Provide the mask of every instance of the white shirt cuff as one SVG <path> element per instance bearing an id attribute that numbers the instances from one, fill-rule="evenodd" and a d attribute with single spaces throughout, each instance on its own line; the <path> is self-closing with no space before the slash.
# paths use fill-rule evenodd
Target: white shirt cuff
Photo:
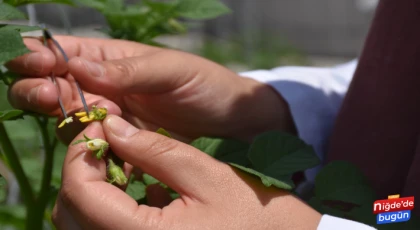
<path id="1" fill-rule="evenodd" d="M 327 146 L 334 122 L 349 84 L 351 80 L 357 65 L 357 60 L 332 68 L 306 67 L 281 67 L 270 70 L 258 70 L 240 73 L 241 76 L 251 78 L 258 81 L 272 86 L 287 101 L 300 138 L 302 138 L 307 144 L 312 145 L 319 158 L 323 161 L 325 152 Z M 314 183 L 315 177 L 321 166 L 304 171 L 309 182 Z"/>

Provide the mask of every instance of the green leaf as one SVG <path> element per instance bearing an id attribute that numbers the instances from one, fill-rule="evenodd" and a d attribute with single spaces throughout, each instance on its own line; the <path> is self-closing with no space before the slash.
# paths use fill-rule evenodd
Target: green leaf
<path id="1" fill-rule="evenodd" d="M 180 196 L 177 192 L 172 189 L 168 187 L 167 190 L 168 192 L 169 190 L 169 193 L 170 197 L 174 200 L 180 197 Z"/>
<path id="2" fill-rule="evenodd" d="M 8 110 L 4 111 L 0 111 L 0 122 L 2 122 L 8 120 L 14 120 L 23 118 L 23 113 L 25 112 L 21 110 Z"/>
<path id="3" fill-rule="evenodd" d="M 4 0 L 4 2 L 9 4 L 13 6 L 18 6 L 26 4 L 47 3 L 57 3 L 70 5 L 74 5 L 73 1 L 71 0 Z"/>
<path id="4" fill-rule="evenodd" d="M 250 145 L 244 142 L 232 139 L 226 139 L 205 137 L 201 137 L 191 142 L 191 145 L 203 152 L 204 152 L 213 157 L 221 161 L 229 163 L 233 163 L 241 165 L 247 167 L 251 165 L 247 157 L 247 153 Z"/>
<path id="5" fill-rule="evenodd" d="M 179 33 L 181 27 L 174 27 L 174 23 L 170 20 L 175 16 L 175 4 L 171 2 L 162 2 L 142 1 L 143 5 L 129 5 L 120 9 L 111 8 L 107 8 L 103 11 L 110 28 L 108 32 L 109 35 L 114 38 L 129 40 L 149 44 L 153 44 L 153 39 L 159 36 L 167 34 L 175 34 Z"/>
<path id="6" fill-rule="evenodd" d="M 231 165 L 256 176 L 260 177 L 262 182 L 266 186 L 275 186 L 279 188 L 291 190 L 294 186 L 291 175 L 295 172 L 317 165 L 319 161 L 312 149 L 312 148 L 296 137 L 278 132 L 268 132 L 257 137 L 249 150 L 249 144 L 239 141 L 231 139 L 226 139 L 203 137 L 194 140 L 191 145 L 200 150 L 215 158 L 225 162 L 231 163 Z"/>
<path id="7" fill-rule="evenodd" d="M 128 184 L 126 191 L 127 194 L 135 200 L 139 200 L 145 198 L 146 196 L 146 185 L 143 183 L 139 181 L 134 180 Z"/>
<path id="8" fill-rule="evenodd" d="M 16 206 L 11 206 L 1 205 L 0 208 L 0 222 L 2 226 L 6 226 L 8 225 L 16 227 L 18 229 L 24 229 L 25 225 L 25 219 L 26 211 L 24 206 L 20 206 L 14 205 Z"/>
<path id="9" fill-rule="evenodd" d="M 7 62 L 17 57 L 30 52 L 24 44 L 21 36 L 17 31 L 11 30 L 0 30 L 0 65 L 2 65 Z"/>
<path id="10" fill-rule="evenodd" d="M 229 164 L 239 169 L 248 173 L 256 176 L 260 178 L 263 184 L 267 187 L 274 186 L 281 189 L 290 190 L 294 187 L 294 184 L 290 177 L 284 177 L 280 180 L 265 175 L 253 169 L 241 166 L 236 164 L 231 163 Z"/>
<path id="11" fill-rule="evenodd" d="M 85 139 L 85 141 L 89 141 L 93 139 L 91 139 L 84 134 L 83 135 Z"/>
<path id="12" fill-rule="evenodd" d="M 290 175 L 296 172 L 311 168 L 319 164 L 320 160 L 316 155 L 312 147 L 308 145 L 296 136 L 276 131 L 272 131 L 260 135 L 256 137 L 249 150 L 248 157 L 255 169 L 256 170 L 264 174 L 274 178 L 281 177 L 285 175 Z"/>
<path id="13" fill-rule="evenodd" d="M 173 137 L 168 133 L 170 132 L 168 132 L 164 129 L 163 128 L 159 128 L 156 132 L 163 135 L 168 137 L 171 138 Z"/>
<path id="14" fill-rule="evenodd" d="M 101 160 L 105 152 L 106 148 L 101 147 L 99 150 L 95 151 L 92 153 L 96 158 L 97 160 Z"/>
<path id="15" fill-rule="evenodd" d="M 33 31 L 40 30 L 41 30 L 41 28 L 37 26 L 30 26 L 22 25 L 4 24 L 0 24 L 0 32 L 5 31 L 15 31 L 20 33 Z"/>
<path id="16" fill-rule="evenodd" d="M 6 21 L 7 20 L 22 19 L 26 19 L 25 14 L 16 8 L 8 4 L 4 3 L 0 3 L 0 20 Z"/>
<path id="17" fill-rule="evenodd" d="M 194 19 L 196 20 L 201 19 L 210 19 L 215 18 L 219 16 L 227 14 L 231 12 L 229 8 L 220 1 L 216 0 L 178 0 L 178 5 L 176 9 L 177 14 L 182 17 L 189 19 Z"/>
<path id="18" fill-rule="evenodd" d="M 158 184 L 161 182 L 159 181 L 155 178 L 150 175 L 149 174 L 143 173 L 143 180 L 145 184 L 145 185 L 149 185 Z"/>
<path id="19" fill-rule="evenodd" d="M 349 162 L 341 161 L 335 161 L 326 166 L 320 171 L 315 180 L 315 196 L 321 200 L 334 200 L 346 202 L 358 205 L 362 205 L 367 203 L 372 204 L 376 197 L 374 190 L 370 186 L 368 181 L 361 170 Z"/>
<path id="20" fill-rule="evenodd" d="M 12 84 L 15 79 L 19 77 L 19 75 L 15 73 L 9 71 L 2 73 L 0 71 L 0 79 L 6 84 L 4 85 L 8 85 L 8 86 Z"/>

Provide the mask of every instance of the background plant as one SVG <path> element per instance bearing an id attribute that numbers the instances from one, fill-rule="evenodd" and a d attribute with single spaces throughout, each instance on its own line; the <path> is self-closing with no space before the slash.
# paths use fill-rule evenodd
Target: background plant
<path id="1" fill-rule="evenodd" d="M 16 76 L 2 67 L 0 74 L 2 80 L 0 102 L 0 159 L 4 167 L 1 172 L 0 183 L 0 225 L 2 229 L 6 226 L 12 226 L 18 229 L 32 229 L 53 228 L 51 221 L 51 212 L 60 183 L 61 165 L 67 148 L 57 140 L 54 132 L 56 119 L 41 115 L 13 109 L 7 101 L 6 92 L 6 86 L 11 84 Z M 127 5 L 121 0 L 91 0 L 87 1 L 57 0 L 6 0 L 0 2 L 0 21 L 19 20 L 26 19 L 26 15 L 16 8 L 25 4 L 42 3 L 58 3 L 76 6 L 85 6 L 94 8 L 103 14 L 108 22 L 109 27 L 102 30 L 114 38 L 133 40 L 153 45 L 161 45 L 153 40 L 161 35 L 167 35 L 183 33 L 187 31 L 187 26 L 179 20 L 197 20 L 213 18 L 229 12 L 229 9 L 217 0 L 194 1 L 190 0 L 180 0 L 164 2 L 148 1 L 140 1 L 136 4 Z M 21 33 L 41 29 L 37 27 L 8 24 L 0 24 L 0 66 L 19 56 L 30 52 L 23 43 Z M 11 191 L 11 183 L 15 178 L 20 188 L 20 195 L 18 199 L 22 202 L 9 206 L 6 198 L 16 196 L 16 191 Z"/>
<path id="2" fill-rule="evenodd" d="M 60 185 L 61 167 L 67 147 L 57 141 L 54 131 L 56 119 L 11 108 L 6 99 L 6 87 L 14 80 L 15 76 L 3 68 L 0 75 L 3 81 L 0 100 L 0 172 L 5 175 L 0 177 L 0 227 L 11 226 L 17 229 L 53 229 L 50 217 L 53 204 Z M 24 4 L 46 2 L 85 6 L 93 8 L 104 15 L 109 27 L 101 29 L 111 37 L 136 41 L 152 45 L 164 46 L 155 40 L 158 36 L 183 33 L 187 31 L 187 20 L 196 20 L 209 19 L 230 12 L 219 0 L 181 0 L 161 2 L 153 1 L 140 1 L 136 4 L 127 5 L 121 0 L 80 0 L 76 1 L 66 0 L 5 0 L 0 3 L 0 21 L 19 19 L 25 19 L 25 15 L 15 8 Z M 231 139 L 223 139 L 215 137 L 203 137 L 193 141 L 191 145 L 219 160 L 259 178 L 264 186 L 273 186 L 295 192 L 296 185 L 292 175 L 298 172 L 315 166 L 320 163 L 312 148 L 297 137 L 279 132 L 267 132 L 256 137 L 251 144 Z M 364 176 L 358 168 L 346 162 L 333 162 L 325 167 L 316 178 L 316 184 L 307 202 L 320 212 L 356 220 L 375 226 L 375 217 L 372 213 L 372 203 L 377 197 Z M 21 32 L 38 30 L 38 27 L 2 24 L 0 28 L 0 66 L 16 57 L 29 52 L 22 42 Z M 178 197 L 177 193 L 151 176 L 143 173 L 141 178 L 131 177 L 126 192 L 139 203 L 147 203 L 147 187 L 157 185 L 165 188 L 173 199 Z M 408 222 L 377 227 L 381 229 L 418 229 L 419 223 L 415 218 Z M 21 191 L 19 197 L 20 203 L 9 201 L 15 194 L 13 188 L 14 177 L 18 183 Z M 161 134 L 171 136 L 163 130 L 158 130 Z M 218 57 L 223 62 L 223 54 Z M 217 44 L 210 47 L 220 48 Z"/>

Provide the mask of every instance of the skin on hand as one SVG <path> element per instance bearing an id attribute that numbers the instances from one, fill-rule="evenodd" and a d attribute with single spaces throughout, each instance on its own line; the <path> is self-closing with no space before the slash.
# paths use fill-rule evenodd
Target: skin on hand
<path id="1" fill-rule="evenodd" d="M 249 140 L 262 131 L 275 130 L 294 132 L 294 125 L 286 102 L 273 89 L 266 85 L 247 78 L 242 78 L 235 73 L 219 65 L 194 55 L 178 51 L 153 47 L 128 41 L 57 36 L 56 38 L 71 59 L 67 64 L 58 50 L 51 51 L 35 38 L 24 38 L 25 45 L 34 52 L 20 57 L 6 64 L 9 69 L 23 76 L 11 86 L 8 98 L 14 107 L 56 116 L 60 115 L 56 88 L 46 76 L 51 72 L 59 76 L 58 80 L 64 105 L 68 111 L 77 112 L 82 111 L 82 105 L 73 82 L 77 80 L 86 92 L 85 96 L 88 104 L 107 108 L 109 114 L 121 115 L 137 127 L 150 130 L 155 130 L 162 127 L 170 131 L 176 139 L 187 141 L 200 136 L 220 136 Z M 85 126 L 76 122 L 58 131 L 63 141 L 70 142 Z"/>
<path id="2" fill-rule="evenodd" d="M 83 145 L 70 146 L 64 162 L 62 178 L 62 185 L 53 214 L 53 221 L 59 229 L 69 229 L 69 225 L 76 229 L 220 229 L 240 230 L 247 229 L 316 229 L 319 223 L 321 215 L 288 192 L 271 187 L 267 188 L 256 178 L 232 168 L 228 165 L 218 161 L 190 146 L 178 141 L 153 132 L 138 129 L 116 116 L 110 115 L 102 123 L 92 123 L 82 132 L 86 135 L 97 138 L 105 138 L 110 144 L 117 155 L 123 160 L 141 169 L 171 187 L 180 194 L 180 198 L 175 200 L 163 208 L 159 208 L 142 205 L 137 205 L 136 201 L 116 187 L 106 182 L 105 171 L 105 163 L 92 158 Z M 84 138 L 80 133 L 77 139 Z"/>

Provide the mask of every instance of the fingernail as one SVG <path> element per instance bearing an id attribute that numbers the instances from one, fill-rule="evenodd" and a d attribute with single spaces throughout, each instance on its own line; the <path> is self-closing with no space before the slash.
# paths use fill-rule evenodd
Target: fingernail
<path id="1" fill-rule="evenodd" d="M 106 125 L 111 132 L 115 135 L 119 137 L 126 138 L 131 136 L 137 132 L 139 130 L 121 118 L 117 116 L 110 116 L 106 121 Z"/>
<path id="2" fill-rule="evenodd" d="M 37 86 L 39 87 L 32 88 L 27 95 L 27 100 L 29 103 L 34 102 L 35 102 L 35 104 L 38 99 L 38 95 L 40 90 L 42 86 Z"/>
<path id="3" fill-rule="evenodd" d="M 91 62 L 86 60 L 82 60 L 82 61 L 86 68 L 90 76 L 95 77 L 102 77 L 104 73 L 104 69 L 103 66 L 97 63 Z"/>
<path id="4" fill-rule="evenodd" d="M 44 62 L 43 61 L 43 57 L 41 53 L 37 52 L 33 53 L 32 53 L 27 56 L 24 62 L 24 65 L 26 69 L 32 70 L 39 73 L 43 71 L 43 66 Z"/>

